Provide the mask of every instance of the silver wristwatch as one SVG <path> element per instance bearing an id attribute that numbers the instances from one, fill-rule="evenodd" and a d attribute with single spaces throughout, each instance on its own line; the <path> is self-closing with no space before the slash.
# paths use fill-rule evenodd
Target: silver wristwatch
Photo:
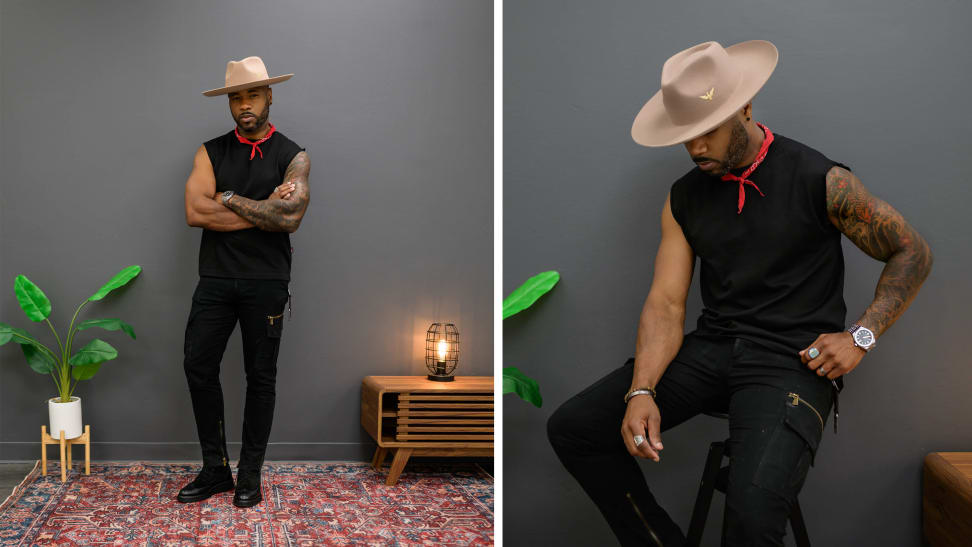
<path id="1" fill-rule="evenodd" d="M 228 200 L 234 195 L 234 191 L 230 190 L 229 190 L 222 192 L 222 202 L 224 205 L 227 204 Z"/>
<path id="2" fill-rule="evenodd" d="M 876 340 L 873 332 L 869 329 L 858 324 L 856 324 L 847 329 L 847 331 L 852 334 L 853 344 L 867 352 L 876 346 Z"/>

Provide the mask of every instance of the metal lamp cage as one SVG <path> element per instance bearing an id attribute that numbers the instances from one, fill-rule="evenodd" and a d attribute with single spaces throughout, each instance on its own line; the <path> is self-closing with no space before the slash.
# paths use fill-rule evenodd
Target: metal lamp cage
<path id="1" fill-rule="evenodd" d="M 452 381 L 458 365 L 459 355 L 459 332 L 453 323 L 433 323 L 426 332 L 426 365 L 429 372 L 428 379 L 438 381 Z M 444 355 L 445 360 L 440 359 L 439 345 L 443 340 L 447 345 Z"/>

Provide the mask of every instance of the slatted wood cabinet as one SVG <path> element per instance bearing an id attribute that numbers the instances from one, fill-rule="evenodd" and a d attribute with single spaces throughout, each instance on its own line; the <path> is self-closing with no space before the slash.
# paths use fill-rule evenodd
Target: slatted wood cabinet
<path id="1" fill-rule="evenodd" d="M 437 382 L 428 380 L 425 376 L 368 376 L 362 381 L 361 424 L 378 445 L 371 464 L 379 471 L 389 453 L 394 453 L 386 484 L 394 486 L 410 456 L 493 456 L 494 398 L 493 393 L 493 376 L 457 376 L 453 382 Z"/>

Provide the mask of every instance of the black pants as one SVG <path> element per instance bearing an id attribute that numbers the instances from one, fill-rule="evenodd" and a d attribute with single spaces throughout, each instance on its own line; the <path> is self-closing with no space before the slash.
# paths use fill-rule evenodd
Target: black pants
<path id="1" fill-rule="evenodd" d="M 283 326 L 284 310 L 289 296 L 288 282 L 284 280 L 260 280 L 201 277 L 192 298 L 192 305 L 185 332 L 184 367 L 189 387 L 204 466 L 225 465 L 228 461 L 226 446 L 223 398 L 219 376 L 221 360 L 229 338 L 238 321 L 241 328 L 246 379 L 246 396 L 244 414 L 242 448 L 238 465 L 239 470 L 258 470 L 262 466 L 272 423 L 275 400 L 276 365 Z"/>
<path id="2" fill-rule="evenodd" d="M 726 501 L 724 545 L 781 545 L 790 508 L 802 486 L 818 447 L 833 398 L 830 381 L 811 372 L 796 356 L 774 352 L 748 340 L 689 333 L 656 387 L 662 432 L 704 411 L 728 412 L 730 468 Z M 633 508 L 628 493 L 665 547 L 683 545 L 684 533 L 655 500 L 634 457 L 627 452 L 621 437 L 621 424 L 626 408 L 622 398 L 631 385 L 634 359 L 630 359 L 623 365 L 564 403 L 548 420 L 548 437 L 562 463 L 594 501 L 623 545 L 654 545 L 651 535 Z"/>

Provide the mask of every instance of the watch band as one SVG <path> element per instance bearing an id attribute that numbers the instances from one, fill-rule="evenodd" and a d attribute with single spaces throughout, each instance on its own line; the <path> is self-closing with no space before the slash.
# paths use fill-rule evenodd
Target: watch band
<path id="1" fill-rule="evenodd" d="M 236 193 L 232 190 L 228 190 L 222 193 L 222 203 L 225 205 L 231 197 Z"/>
<path id="2" fill-rule="evenodd" d="M 632 397 L 639 395 L 650 395 L 654 399 L 656 398 L 656 394 L 655 390 L 651 387 L 643 387 L 641 388 L 633 389 L 626 393 L 624 397 L 624 403 L 627 404 Z"/>

